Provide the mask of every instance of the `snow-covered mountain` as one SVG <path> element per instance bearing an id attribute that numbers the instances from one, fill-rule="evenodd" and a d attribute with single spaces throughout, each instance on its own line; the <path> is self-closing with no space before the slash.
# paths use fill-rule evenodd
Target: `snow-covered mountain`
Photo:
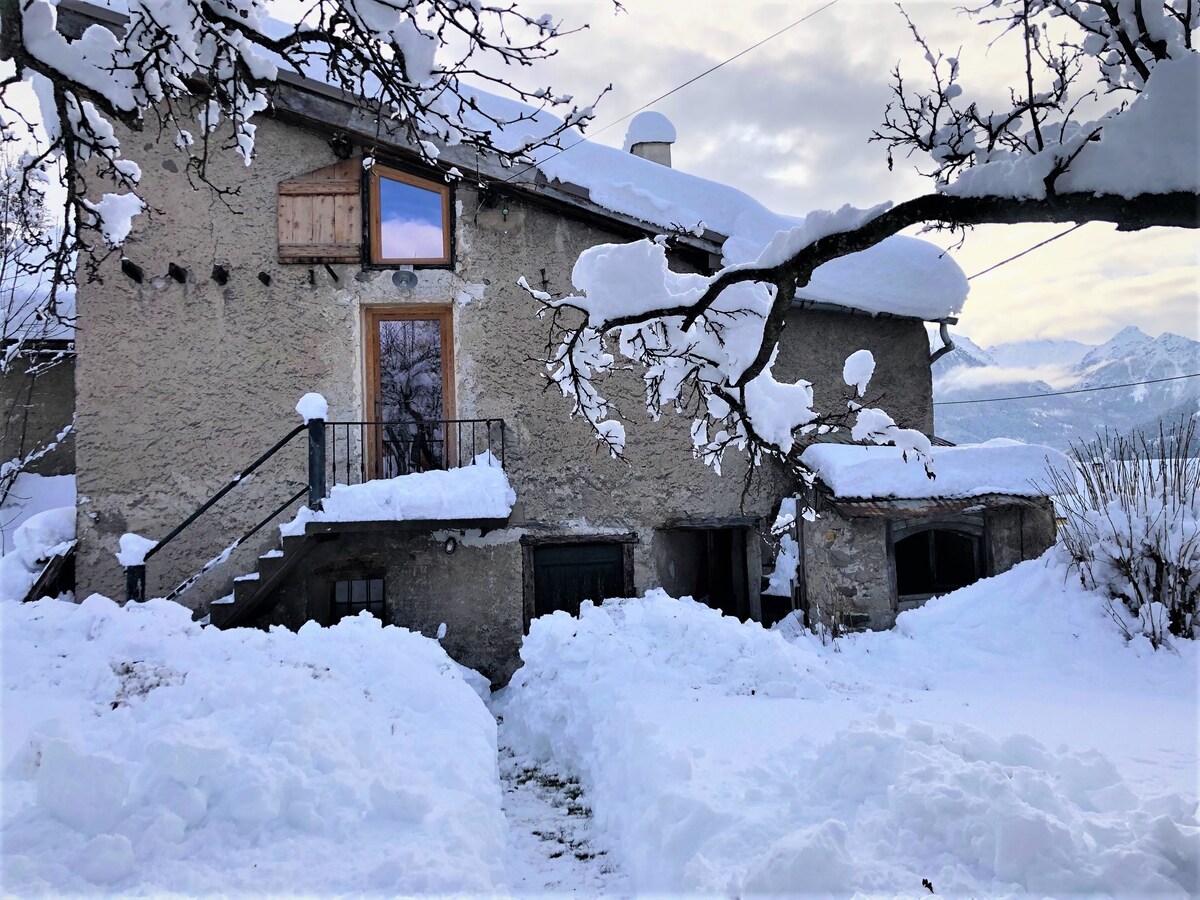
<path id="1" fill-rule="evenodd" d="M 997 365 L 1007 367 L 1029 367 L 1064 364 L 1073 365 L 1079 362 L 1095 346 L 1072 340 L 1035 339 L 1023 341 L 1009 342 L 993 346 L 987 352 Z"/>
<path id="2" fill-rule="evenodd" d="M 1105 427 L 1121 432 L 1155 426 L 1159 420 L 1177 421 L 1181 415 L 1200 411 L 1200 377 L 1125 388 L 1061 395 L 1057 391 L 1126 384 L 1200 373 L 1200 343 L 1167 331 L 1155 338 L 1130 325 L 1102 344 L 1092 345 L 1070 340 L 1037 340 L 1012 342 L 981 348 L 964 335 L 951 335 L 956 347 L 934 364 L 935 431 L 954 442 L 980 441 L 995 437 L 1008 437 L 1060 447 L 1089 438 Z M 1030 399 L 991 402 L 991 398 L 1035 395 Z"/>

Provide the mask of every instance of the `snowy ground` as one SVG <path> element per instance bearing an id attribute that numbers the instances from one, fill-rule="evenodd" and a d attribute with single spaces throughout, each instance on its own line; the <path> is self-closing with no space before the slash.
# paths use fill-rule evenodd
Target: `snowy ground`
<path id="1" fill-rule="evenodd" d="M 495 721 L 459 669 L 433 641 L 362 615 L 330 629 L 305 626 L 299 632 L 201 629 L 183 606 L 161 600 L 123 608 L 95 595 L 80 605 L 52 600 L 0 604 L 3 660 L 3 885 L 5 894 L 122 892 L 183 894 L 490 893 L 505 885 L 505 823 L 500 809 Z"/>
<path id="2" fill-rule="evenodd" d="M 50 509 L 76 506 L 76 480 L 74 475 L 45 476 L 22 472 L 18 474 L 10 491 L 0 508 L 0 556 L 14 550 L 13 538 L 18 528 L 30 517 Z"/>
<path id="3" fill-rule="evenodd" d="M 1042 559 L 906 614 L 894 632 L 856 636 L 831 649 L 801 635 L 736 624 L 699 605 L 657 595 L 586 610 L 578 622 L 559 615 L 537 621 L 523 651 L 526 663 L 499 701 L 514 749 L 577 774 L 593 808 L 597 832 L 635 891 L 897 893 L 920 894 L 927 879 L 939 894 L 1194 894 L 1200 889 L 1200 831 L 1197 827 L 1197 647 L 1185 642 L 1176 653 L 1123 642 L 1096 598 L 1073 587 L 1062 568 Z"/>
<path id="4" fill-rule="evenodd" d="M 825 647 L 801 631 L 744 625 L 700 605 L 656 594 L 538 620 L 524 646 L 525 667 L 489 707 L 435 641 L 363 617 L 295 633 L 201 629 L 183 608 L 159 601 L 122 609 L 109 601 L 0 603 L 3 673 L 3 885 L 5 893 L 327 893 L 334 892 L 628 895 L 651 892 L 894 894 L 985 895 L 1195 895 L 1200 889 L 1197 807 L 1197 646 L 1161 651 L 1122 640 L 1098 598 L 1076 588 L 1045 558 L 905 614 L 893 632 L 859 635 Z"/>

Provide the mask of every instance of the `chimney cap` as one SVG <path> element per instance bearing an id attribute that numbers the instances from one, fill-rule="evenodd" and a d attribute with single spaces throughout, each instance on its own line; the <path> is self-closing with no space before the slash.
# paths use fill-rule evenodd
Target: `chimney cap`
<path id="1" fill-rule="evenodd" d="M 639 113 L 632 118 L 629 125 L 625 136 L 623 149 L 629 153 L 635 145 L 645 143 L 660 143 L 671 144 L 675 142 L 677 136 L 675 127 L 665 115 L 656 111 L 648 110 Z"/>

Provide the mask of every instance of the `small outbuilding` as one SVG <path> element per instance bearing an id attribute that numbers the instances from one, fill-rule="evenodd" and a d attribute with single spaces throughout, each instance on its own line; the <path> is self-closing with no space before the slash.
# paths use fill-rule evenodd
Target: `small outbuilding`
<path id="1" fill-rule="evenodd" d="M 930 470 L 897 447 L 825 442 L 807 447 L 801 459 L 816 475 L 805 504 L 817 513 L 815 519 L 798 518 L 794 530 L 796 549 L 795 605 L 806 613 L 806 621 L 844 629 L 881 629 L 891 627 L 899 613 L 919 606 L 929 599 L 1005 571 L 1018 563 L 1042 555 L 1055 541 L 1054 511 L 1048 495 L 1049 468 L 1070 465 L 1064 456 L 1052 448 L 999 439 L 976 445 L 934 446 Z"/>

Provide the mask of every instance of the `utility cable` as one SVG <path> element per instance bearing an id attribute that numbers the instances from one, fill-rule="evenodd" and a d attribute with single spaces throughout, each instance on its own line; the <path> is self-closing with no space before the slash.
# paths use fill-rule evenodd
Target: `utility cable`
<path id="1" fill-rule="evenodd" d="M 580 140 L 565 147 L 560 148 L 545 158 L 506 178 L 505 183 L 509 182 L 544 164 L 550 160 L 594 138 L 598 135 L 696 82 L 719 69 L 756 49 L 836 4 L 840 0 L 830 0 L 827 3 L 735 54 L 727 58 L 633 110 L 599 128 Z"/>
<path id="2" fill-rule="evenodd" d="M 968 277 L 968 281 L 988 273 L 1020 258 L 1029 253 L 1063 237 L 1077 230 L 1087 223 L 1081 222 L 1062 232 L 1040 242 L 1018 253 Z"/>
<path id="3" fill-rule="evenodd" d="M 1200 377 L 1200 373 L 1196 373 L 1122 384 L 1117 384 L 1036 394 L 1005 397 L 943 401 L 934 401 L 933 406 L 949 405 L 1029 399 L 1107 390 L 1168 382 L 1185 379 Z"/>

